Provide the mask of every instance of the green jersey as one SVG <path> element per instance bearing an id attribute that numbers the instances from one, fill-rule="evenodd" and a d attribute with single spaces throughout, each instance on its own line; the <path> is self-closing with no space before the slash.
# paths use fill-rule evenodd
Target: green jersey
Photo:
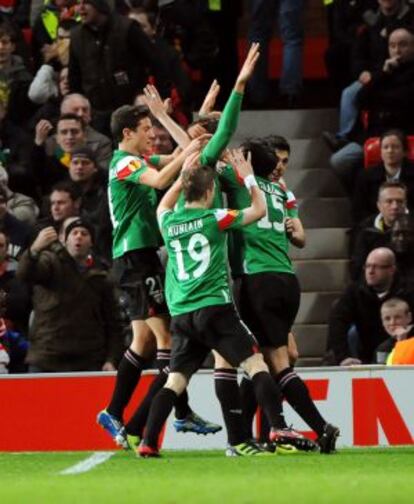
<path id="1" fill-rule="evenodd" d="M 242 225 L 243 212 L 235 210 L 221 209 L 195 209 L 184 208 L 174 211 L 166 211 L 162 213 L 159 219 L 160 228 L 167 248 L 169 258 L 167 266 L 166 279 L 166 297 L 168 306 L 172 316 L 186 313 L 209 306 L 228 304 L 232 299 L 227 270 L 227 248 L 226 231 L 232 229 L 239 229 Z"/>
<path id="2" fill-rule="evenodd" d="M 293 193 L 280 183 L 274 183 L 259 177 L 255 178 L 266 199 L 266 215 L 260 220 L 232 233 L 230 259 L 232 270 L 235 275 L 266 272 L 293 273 L 292 264 L 288 254 L 289 248 L 289 240 L 286 232 L 285 223 L 287 217 L 298 218 L 297 204 Z M 220 180 L 224 190 L 228 193 L 229 205 L 240 210 L 251 205 L 251 198 L 249 192 L 245 187 L 242 180 L 231 167 L 227 166 L 220 171 Z"/>
<path id="3" fill-rule="evenodd" d="M 132 250 L 160 246 L 162 242 L 156 219 L 157 197 L 156 191 L 152 188 L 139 182 L 140 177 L 148 168 L 145 159 L 120 150 L 115 150 L 110 164 L 109 175 L 108 198 L 113 231 L 113 258 L 117 258 Z"/>

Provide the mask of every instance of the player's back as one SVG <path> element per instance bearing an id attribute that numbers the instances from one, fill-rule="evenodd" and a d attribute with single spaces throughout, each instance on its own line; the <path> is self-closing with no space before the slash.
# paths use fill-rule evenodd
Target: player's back
<path id="1" fill-rule="evenodd" d="M 181 208 L 175 211 L 165 211 L 160 218 L 162 233 L 167 249 L 169 257 L 166 280 L 166 298 L 172 316 L 188 312 L 208 306 L 226 304 L 231 302 L 231 297 L 227 271 L 227 250 L 226 229 L 241 226 L 241 212 L 222 209 Z"/>

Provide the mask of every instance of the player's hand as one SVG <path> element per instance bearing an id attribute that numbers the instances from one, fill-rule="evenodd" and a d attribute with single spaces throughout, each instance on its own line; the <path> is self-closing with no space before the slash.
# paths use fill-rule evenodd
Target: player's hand
<path id="1" fill-rule="evenodd" d="M 259 50 L 259 43 L 255 42 L 251 46 L 248 53 L 243 65 L 240 71 L 236 82 L 235 89 L 236 91 L 243 92 L 246 84 L 249 79 L 253 73 L 255 66 L 260 55 Z"/>
<path id="2" fill-rule="evenodd" d="M 340 366 L 344 366 L 361 365 L 362 363 L 362 361 L 356 358 L 348 357 L 349 358 L 345 358 L 340 364 Z"/>
<path id="3" fill-rule="evenodd" d="M 365 85 L 369 83 L 371 81 L 372 77 L 371 73 L 367 71 L 363 71 L 360 75 L 358 79 L 361 84 Z"/>
<path id="4" fill-rule="evenodd" d="M 42 119 L 36 124 L 35 131 L 35 144 L 39 146 L 43 145 L 45 142 L 50 132 L 53 128 L 52 124 L 47 120 L 46 119 Z"/>
<path id="5" fill-rule="evenodd" d="M 244 155 L 242 149 L 233 149 L 228 151 L 227 157 L 230 161 L 230 164 L 236 169 L 240 176 L 244 178 L 248 176 L 254 174 L 251 162 L 251 154 L 252 153 L 248 152 L 246 158 Z"/>
<path id="6" fill-rule="evenodd" d="M 49 226 L 41 230 L 34 241 L 30 248 L 31 252 L 39 252 L 46 248 L 54 242 L 58 240 L 58 235 L 56 231 L 53 227 Z"/>
<path id="7" fill-rule="evenodd" d="M 199 152 L 206 144 L 211 137 L 213 135 L 209 134 L 204 134 L 200 136 L 199 136 L 191 141 L 183 150 L 183 151 L 187 156 L 195 152 Z"/>
<path id="8" fill-rule="evenodd" d="M 152 85 L 148 84 L 144 89 L 145 100 L 152 114 L 156 117 L 158 117 L 164 114 L 168 113 L 169 103 L 167 100 L 163 101 L 160 96 L 156 87 Z"/>
<path id="9" fill-rule="evenodd" d="M 104 363 L 102 367 L 102 371 L 116 371 L 116 369 L 114 365 L 110 362 L 108 361 Z"/>
<path id="10" fill-rule="evenodd" d="M 205 97 L 200 109 L 198 113 L 200 117 L 220 117 L 221 113 L 217 111 L 214 111 L 215 102 L 220 91 L 220 86 L 215 78 L 215 80 L 212 83 Z"/>
<path id="11" fill-rule="evenodd" d="M 291 218 L 287 217 L 285 221 L 285 225 L 286 233 L 290 235 L 292 235 L 294 232 L 295 231 L 294 224 Z"/>

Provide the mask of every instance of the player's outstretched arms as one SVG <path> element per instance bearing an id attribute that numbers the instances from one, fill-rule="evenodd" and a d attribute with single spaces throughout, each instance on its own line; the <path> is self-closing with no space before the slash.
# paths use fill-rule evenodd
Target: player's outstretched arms
<path id="1" fill-rule="evenodd" d="M 220 86 L 215 78 L 209 89 L 199 110 L 198 114 L 200 118 L 206 117 L 211 118 L 219 119 L 221 115 L 221 112 L 214 110 L 216 100 L 218 95 L 220 91 Z"/>
<path id="2" fill-rule="evenodd" d="M 156 189 L 164 189 L 170 185 L 179 172 L 186 158 L 195 152 L 199 152 L 206 140 L 211 135 L 204 135 L 191 141 L 189 145 L 171 162 L 159 171 L 149 167 L 141 176 L 139 182 L 142 184 L 147 185 Z"/>
<path id="3" fill-rule="evenodd" d="M 173 209 L 179 197 L 180 193 L 182 189 L 182 180 L 180 176 L 163 196 L 157 208 L 157 217 L 161 217 L 159 216 L 166 211 Z"/>
<path id="4" fill-rule="evenodd" d="M 162 101 L 157 89 L 154 85 L 148 85 L 144 88 L 144 92 L 146 103 L 152 114 L 167 130 L 178 145 L 183 149 L 190 143 L 191 139 L 183 128 L 175 122 L 169 114 L 165 102 Z"/>

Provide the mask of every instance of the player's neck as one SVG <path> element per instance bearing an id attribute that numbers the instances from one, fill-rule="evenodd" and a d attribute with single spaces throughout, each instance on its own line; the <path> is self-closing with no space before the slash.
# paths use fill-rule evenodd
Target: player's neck
<path id="1" fill-rule="evenodd" d="M 185 208 L 192 209 L 207 209 L 209 206 L 207 201 L 203 199 L 204 200 L 199 200 L 185 203 Z"/>
<path id="2" fill-rule="evenodd" d="M 126 152 L 135 156 L 142 156 L 142 153 L 138 150 L 136 146 L 133 145 L 132 146 L 130 142 L 126 141 L 121 141 L 118 145 L 118 149 L 122 151 Z"/>

